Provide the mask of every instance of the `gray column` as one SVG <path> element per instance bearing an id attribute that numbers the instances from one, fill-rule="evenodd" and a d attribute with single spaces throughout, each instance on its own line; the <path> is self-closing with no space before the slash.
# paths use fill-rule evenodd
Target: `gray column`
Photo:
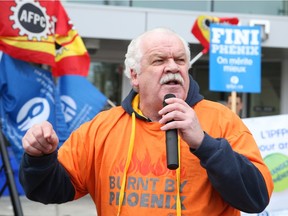
<path id="1" fill-rule="evenodd" d="M 285 54 L 282 56 L 284 57 L 282 63 L 281 83 L 281 96 L 280 100 L 281 102 L 280 109 L 280 113 L 283 114 L 288 114 L 288 51 L 286 50 L 285 49 Z"/>

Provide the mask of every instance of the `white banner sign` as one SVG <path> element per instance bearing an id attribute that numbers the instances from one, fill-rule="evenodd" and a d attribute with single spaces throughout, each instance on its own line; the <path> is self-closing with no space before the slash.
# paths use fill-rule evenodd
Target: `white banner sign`
<path id="1" fill-rule="evenodd" d="M 274 184 L 274 190 L 269 204 L 265 212 L 258 215 L 280 215 L 287 215 L 288 209 L 287 203 L 288 197 L 288 115 L 279 115 L 275 116 L 259 117 L 243 119 L 244 123 L 245 123 L 252 133 L 259 147 L 262 156 L 272 175 L 273 180 Z"/>

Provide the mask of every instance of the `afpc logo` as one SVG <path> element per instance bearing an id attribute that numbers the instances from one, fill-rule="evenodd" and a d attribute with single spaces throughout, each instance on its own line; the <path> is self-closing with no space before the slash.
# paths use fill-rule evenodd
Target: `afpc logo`
<path id="1" fill-rule="evenodd" d="M 44 98 L 39 97 L 35 97 L 24 104 L 18 113 L 16 121 L 19 126 L 18 125 L 19 130 L 24 131 L 28 130 L 30 128 L 35 124 L 40 123 L 43 121 L 48 120 L 50 113 L 50 107 L 48 101 Z"/>
<path id="2" fill-rule="evenodd" d="M 70 122 L 76 115 L 77 111 L 77 106 L 75 101 L 70 97 L 66 95 L 62 95 L 61 98 L 61 104 L 63 115 L 64 113 L 65 121 L 66 123 Z"/>
<path id="3" fill-rule="evenodd" d="M 14 14 L 10 16 L 10 20 L 14 21 L 13 29 L 19 29 L 19 35 L 22 36 L 27 36 L 29 40 L 33 40 L 35 37 L 40 42 L 42 37 L 46 39 L 51 32 L 51 28 L 54 26 L 50 23 L 50 18 L 47 14 L 46 12 L 46 8 L 40 6 L 39 2 L 29 1 L 22 1 L 16 0 L 18 1 L 15 1 L 17 5 L 15 7 L 11 7 L 11 10 Z"/>

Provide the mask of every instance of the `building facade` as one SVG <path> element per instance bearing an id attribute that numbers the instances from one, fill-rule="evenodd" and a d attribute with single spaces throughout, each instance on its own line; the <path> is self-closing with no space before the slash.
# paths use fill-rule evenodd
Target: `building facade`
<path id="1" fill-rule="evenodd" d="M 181 35 L 190 43 L 192 58 L 198 54 L 202 49 L 201 45 L 191 32 L 192 27 L 195 21 L 200 15 L 204 15 L 220 17 L 238 17 L 240 25 L 260 25 L 262 30 L 261 84 L 261 93 L 257 94 L 243 94 L 244 106 L 242 117 L 251 117 L 284 114 L 288 114 L 288 42 L 287 38 L 288 34 L 288 16 L 284 16 L 287 10 L 287 6 L 284 1 L 275 1 L 273 5 L 259 2 L 249 2 L 245 1 L 246 7 L 238 7 L 235 2 L 230 7 L 226 1 L 222 1 L 218 3 L 211 1 L 204 1 L 200 4 L 195 6 L 198 11 L 188 10 L 189 1 L 183 1 L 182 5 L 176 1 L 157 1 L 153 5 L 151 1 L 114 1 L 94 2 L 94 4 L 87 2 L 78 3 L 66 1 L 63 5 L 85 43 L 91 58 L 91 66 L 88 79 L 103 92 L 107 97 L 118 106 L 131 88 L 129 81 L 123 74 L 124 60 L 127 47 L 131 39 L 147 30 L 157 27 L 167 27 L 172 29 Z M 216 101 L 224 101 L 227 93 L 221 92 L 213 92 L 209 90 L 209 55 L 204 55 L 197 61 L 193 65 L 190 72 L 199 84 L 201 93 L 205 98 Z M 224 9 L 220 12 L 215 11 L 221 2 L 226 2 Z M 252 14 L 248 11 L 254 8 L 260 10 Z"/>

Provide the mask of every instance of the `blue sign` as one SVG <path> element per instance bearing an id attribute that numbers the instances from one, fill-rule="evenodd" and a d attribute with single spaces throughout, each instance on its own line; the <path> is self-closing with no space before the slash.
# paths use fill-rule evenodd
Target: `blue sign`
<path id="1" fill-rule="evenodd" d="M 240 92 L 261 93 L 261 30 L 260 26 L 240 26 L 220 24 L 211 24 L 210 29 L 209 69 L 210 75 L 210 91 Z"/>

